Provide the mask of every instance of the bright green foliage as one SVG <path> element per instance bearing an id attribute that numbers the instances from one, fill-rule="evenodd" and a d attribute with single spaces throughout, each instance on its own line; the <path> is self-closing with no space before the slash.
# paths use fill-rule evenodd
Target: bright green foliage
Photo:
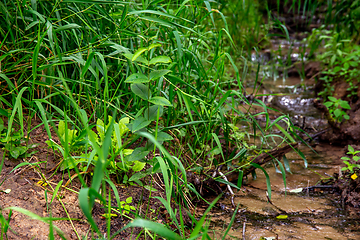
<path id="1" fill-rule="evenodd" d="M 267 145 L 269 139 L 280 137 L 285 142 L 291 134 L 274 135 L 266 104 L 257 101 L 258 106 L 263 108 L 266 116 L 266 130 L 262 129 L 250 113 L 240 111 L 238 107 L 239 102 L 249 104 L 244 95 L 243 81 L 248 73 L 245 67 L 241 78 L 235 61 L 228 52 L 237 51 L 230 33 L 239 35 L 239 41 L 247 46 L 257 45 L 264 37 L 260 24 L 261 17 L 252 1 L 231 1 L 229 12 L 240 9 L 244 14 L 232 15 L 231 26 L 220 9 L 227 11 L 225 0 L 219 9 L 218 1 L 79 1 L 75 0 L 51 1 L 4 1 L 0 2 L 0 21 L 1 49 L 6 49 L 0 56 L 2 86 L 0 110 L 13 109 L 10 124 L 18 112 L 19 123 L 22 124 L 22 105 L 32 114 L 39 113 L 50 140 L 47 144 L 63 155 L 61 169 L 74 169 L 82 185 L 79 195 L 79 205 L 93 230 L 99 237 L 103 235 L 92 216 L 92 209 L 97 198 L 107 210 L 108 222 L 107 235 L 110 239 L 110 218 L 113 208 L 110 204 L 112 195 L 100 190 L 109 187 L 114 194 L 118 209 L 129 205 L 129 210 L 133 210 L 128 202 L 122 203 L 113 180 L 114 176 L 124 183 L 135 182 L 150 191 L 154 191 L 153 181 L 147 185 L 139 181 L 145 176 L 161 172 L 166 194 L 156 198 L 165 206 L 182 239 L 187 237 L 188 233 L 183 222 L 177 219 L 178 210 L 173 208 L 175 200 L 186 204 L 185 194 L 189 192 L 199 195 L 193 187 L 188 184 L 185 171 L 187 167 L 197 166 L 205 172 L 221 164 L 220 160 L 230 167 L 235 158 L 244 158 L 248 148 L 239 129 L 229 125 L 230 114 L 236 113 L 242 121 L 253 127 L 253 135 L 261 137 L 261 144 Z M 207 237 L 206 214 L 199 221 L 192 219 L 197 224 L 189 238 Z M 184 146 L 191 160 L 183 162 L 184 148 L 171 145 L 167 151 L 162 143 L 175 139 Z M 61 120 L 55 130 L 58 134 L 60 144 L 52 138 L 49 125 L 53 124 L 55 118 Z M 161 225 L 136 221 L 133 225 L 141 224 L 151 230 Z M 162 225 L 163 236 L 178 236 Z M 86 173 L 92 176 L 90 186 L 81 176 Z M 244 146 L 239 154 L 232 151 L 234 145 Z M 145 229 L 145 237 L 155 238 Z M 154 157 L 150 159 L 145 158 L 151 151 Z M 229 66 L 233 68 L 233 74 L 224 73 L 229 72 Z M 290 123 L 283 133 L 292 129 Z M 285 119 L 279 117 L 275 122 Z"/>
<path id="2" fill-rule="evenodd" d="M 337 99 L 334 97 L 329 96 L 328 99 L 330 100 L 324 103 L 324 104 L 329 110 L 329 112 L 332 116 L 337 122 L 342 122 L 344 118 L 346 120 L 350 119 L 349 118 L 349 114 L 348 116 L 344 109 L 351 109 L 351 108 L 348 102 L 341 99 Z"/>
<path id="3" fill-rule="evenodd" d="M 38 144 L 35 144 L 29 143 L 29 139 L 25 138 L 23 134 L 19 131 L 15 131 L 12 127 L 9 137 L 7 137 L 8 135 L 7 128 L 4 127 L 4 123 L 2 119 L 0 117 L 0 148 L 10 154 L 10 157 L 16 159 L 20 158 L 25 159 L 28 157 L 32 156 L 37 151 L 32 151 L 30 154 L 28 151 L 38 146 Z"/>
<path id="4" fill-rule="evenodd" d="M 129 123 L 129 118 L 126 117 L 121 119 L 118 123 L 114 123 L 114 127 L 111 136 L 111 146 L 109 154 L 109 161 L 108 167 L 110 173 L 123 172 L 127 172 L 132 169 L 135 172 L 141 171 L 144 167 L 146 163 L 138 161 L 145 157 L 150 152 L 145 150 L 139 151 L 140 147 L 135 151 L 132 149 L 123 149 L 123 137 L 130 130 L 127 126 Z M 83 154 L 77 157 L 71 157 L 63 160 L 61 169 L 73 169 L 78 163 L 88 163 L 82 168 L 86 172 L 90 164 L 94 165 L 98 158 L 97 154 L 92 154 L 82 153 L 85 149 L 85 143 L 91 144 L 88 141 L 88 137 L 84 136 L 81 137 L 77 135 L 77 131 L 68 129 L 64 121 L 60 121 L 58 127 L 59 136 L 62 144 L 68 144 L 69 150 L 71 154 L 79 152 Z M 109 122 L 106 126 L 101 119 L 98 119 L 96 123 L 96 132 L 91 130 L 90 133 L 95 139 L 97 144 L 101 147 L 104 143 L 106 133 L 112 121 L 112 117 L 109 115 Z M 51 140 L 46 141 L 49 146 L 60 152 L 64 155 L 64 150 L 65 146 L 62 146 Z M 122 156 L 119 160 L 118 156 Z"/>
<path id="5" fill-rule="evenodd" d="M 132 197 L 128 197 L 125 201 L 121 201 L 120 204 L 120 208 L 123 209 L 122 213 L 124 214 L 128 214 L 132 209 L 133 211 L 136 210 L 134 206 L 130 205 L 132 202 Z"/>
<path id="6" fill-rule="evenodd" d="M 358 169 L 360 168 L 360 164 L 357 164 L 357 161 L 360 160 L 360 156 L 356 156 L 360 153 L 360 151 L 355 151 L 353 147 L 350 145 L 348 145 L 348 150 L 347 154 L 352 156 L 351 158 L 347 157 L 343 157 L 341 158 L 343 161 L 347 166 L 342 168 L 341 170 L 344 171 L 349 170 L 351 174 L 352 173 L 354 172 L 354 168 Z"/>
<path id="7" fill-rule="evenodd" d="M 345 81 L 349 86 L 347 90 L 348 92 L 347 97 L 353 97 L 357 95 L 357 89 L 360 82 L 359 80 L 360 76 L 360 67 L 359 63 L 360 59 L 360 47 L 352 43 L 351 39 L 342 39 L 341 34 L 333 31 L 322 29 L 314 30 L 312 34 L 308 39 L 309 45 L 312 46 L 312 51 L 320 47 L 322 42 L 327 43 L 324 45 L 325 51 L 316 58 L 327 65 L 327 68 L 322 72 L 323 76 L 320 78 L 323 82 L 324 90 L 319 93 L 319 96 L 326 98 L 327 96 L 331 96 L 334 90 L 334 83 L 338 81 Z"/>

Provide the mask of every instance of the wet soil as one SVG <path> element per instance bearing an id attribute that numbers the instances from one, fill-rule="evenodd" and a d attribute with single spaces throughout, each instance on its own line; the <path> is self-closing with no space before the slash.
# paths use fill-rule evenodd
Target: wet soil
<path id="1" fill-rule="evenodd" d="M 267 187 L 265 175 L 257 170 L 257 180 L 251 179 L 235 196 L 235 204 L 240 206 L 229 235 L 228 239 L 243 239 L 243 230 L 245 229 L 245 239 L 261 239 L 261 237 L 279 239 L 360 239 L 360 213 L 358 209 L 347 206 L 343 209 L 340 203 L 341 196 L 331 190 L 319 189 L 292 193 L 291 190 L 313 186 L 322 180 L 331 178 L 334 173 L 338 173 L 342 163 L 340 157 L 344 155 L 345 151 L 344 147 L 336 147 L 325 144 L 319 144 L 315 148 L 317 155 L 307 148 L 301 148 L 308 160 L 308 168 L 305 168 L 303 159 L 295 153 L 288 153 L 287 157 L 291 163 L 291 173 L 286 174 L 286 189 L 284 185 L 282 174 L 276 171 L 272 163 L 265 165 L 270 178 L 272 189 L 271 205 L 266 196 Z M 229 224 L 234 210 L 229 196 L 219 203 L 218 207 L 224 209 L 213 216 L 212 221 L 215 231 L 214 236 L 220 236 Z M 286 216 L 286 219 L 278 219 L 282 215 Z"/>

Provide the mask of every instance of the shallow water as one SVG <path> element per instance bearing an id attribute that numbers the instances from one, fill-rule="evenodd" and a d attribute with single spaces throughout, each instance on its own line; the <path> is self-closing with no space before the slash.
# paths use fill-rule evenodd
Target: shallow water
<path id="1" fill-rule="evenodd" d="M 266 182 L 265 175 L 261 172 L 257 170 L 257 179 L 255 180 L 250 177 L 248 183 L 242 189 L 242 191 L 237 192 L 234 199 L 235 205 L 239 205 L 239 210 L 237 214 L 232 228 L 229 232 L 227 239 L 243 239 L 243 230 L 245 222 L 245 239 L 259 239 L 262 237 L 269 239 L 360 239 L 360 230 L 359 213 L 351 209 L 343 210 L 335 200 L 334 202 L 335 195 L 319 190 L 300 193 L 291 193 L 290 190 L 315 185 L 323 178 L 327 178 L 335 172 L 339 171 L 340 166 L 342 162 L 339 158 L 345 153 L 344 148 L 322 144 L 315 146 L 316 154 L 309 149 L 303 147 L 302 150 L 307 157 L 308 164 L 308 168 L 304 168 L 304 161 L 295 153 L 285 154 L 291 163 L 291 170 L 292 174 L 287 173 L 286 178 L 286 196 L 282 174 L 277 172 L 271 163 L 265 166 L 270 177 L 272 192 L 271 200 L 273 205 L 268 202 L 266 195 Z M 212 219 L 213 225 L 216 229 L 215 236 L 220 237 L 230 222 L 231 217 L 234 211 L 231 205 L 230 196 L 220 200 L 220 206 L 225 205 L 225 211 L 219 211 L 217 215 L 213 215 Z M 280 215 L 286 215 L 288 219 L 276 219 Z"/>
<path id="2" fill-rule="evenodd" d="M 335 172 L 339 172 L 344 165 L 340 158 L 345 154 L 347 148 L 324 144 L 319 144 L 314 147 L 315 152 L 305 146 L 300 147 L 307 160 L 307 169 L 303 159 L 293 151 L 286 154 L 290 167 L 291 173 L 286 172 L 286 188 L 281 174 L 271 162 L 264 166 L 270 178 L 272 193 L 271 200 L 273 205 L 269 203 L 266 195 L 267 189 L 265 174 L 258 169 L 256 180 L 249 176 L 245 186 L 235 194 L 234 202 L 239 208 L 227 239 L 269 239 L 360 239 L 360 211 L 347 208 L 343 210 L 336 199 L 335 195 L 323 189 L 319 189 L 297 193 L 291 193 L 292 190 L 316 185 L 320 180 L 330 178 Z M 266 96 L 261 99 L 267 106 L 278 110 L 279 112 L 269 110 L 272 120 L 282 114 L 288 115 L 294 123 L 313 132 L 324 128 L 328 125 L 325 120 L 321 119 L 321 114 L 312 106 L 313 96 L 312 85 L 303 81 L 299 78 L 289 78 L 287 79 L 265 79 L 262 84 L 262 88 L 258 94 L 268 94 L 278 93 L 278 96 Z M 226 229 L 229 225 L 234 209 L 231 202 L 231 198 L 229 194 L 221 199 L 218 204 L 219 209 L 212 211 L 211 227 L 214 231 L 214 238 L 221 238 Z M 265 118 L 261 120 L 261 115 L 256 118 L 262 127 L 265 123 Z M 253 106 L 250 111 L 260 112 L 264 110 Z M 288 219 L 277 219 L 278 215 L 286 215 Z M 251 86 L 247 89 L 247 93 L 251 93 L 255 89 Z M 241 110 L 246 110 L 247 106 L 241 106 Z M 243 126 L 250 131 L 249 126 Z M 338 195 L 337 200 L 341 199 Z"/>

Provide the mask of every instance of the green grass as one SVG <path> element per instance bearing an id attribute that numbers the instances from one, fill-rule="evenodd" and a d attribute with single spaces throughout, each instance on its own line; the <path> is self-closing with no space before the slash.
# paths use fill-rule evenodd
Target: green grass
<path id="1" fill-rule="evenodd" d="M 165 198 L 154 197 L 164 205 L 173 223 L 172 230 L 176 229 L 177 233 L 172 232 L 169 226 L 161 225 L 134 211 L 128 219 L 133 221 L 127 227 L 145 227 L 141 237 L 156 238 L 156 234 L 177 239 L 209 238 L 205 224 L 207 210 L 200 220 L 193 219 L 194 227 L 187 231 L 180 213 L 180 220 L 176 218 L 178 211 L 186 211 L 174 208 L 172 200 L 176 199 L 180 206 L 186 205 L 185 193 L 201 197 L 186 179 L 186 171 L 190 169 L 207 173 L 213 168 L 225 164 L 231 168 L 231 161 L 240 157 L 239 166 L 251 163 L 242 162 L 256 147 L 247 142 L 246 135 L 261 136 L 262 145 L 257 151 L 263 151 L 275 137 L 291 143 L 296 135 L 294 126 L 283 116 L 271 123 L 266 105 L 260 101 L 255 103 L 265 110 L 260 114 L 266 115 L 266 128 L 262 129 L 250 112 L 242 112 L 238 108 L 242 101 L 250 105 L 244 95 L 243 81 L 247 74 L 247 62 L 243 56 L 241 65 L 229 54 L 245 49 L 248 53 L 254 45 L 259 45 L 264 37 L 261 17 L 249 1 L 232 1 L 219 5 L 215 2 L 205 1 L 88 1 L 84 0 L 34 1 L 1 1 L 0 6 L 0 27 L 1 41 L 0 68 L 1 89 L 0 113 L 8 122 L 8 130 L 4 138 L 7 143 L 12 134 L 12 126 L 18 128 L 23 138 L 26 131 L 29 135 L 31 122 L 35 116 L 40 117 L 49 138 L 48 145 L 62 156 L 61 170 L 75 171 L 82 185 L 79 195 L 79 204 L 92 230 L 91 235 L 113 237 L 110 232 L 111 218 L 108 218 L 106 233 L 102 232 L 93 219 L 92 211 L 95 201 L 99 201 L 109 214 L 124 210 L 114 183 L 110 177 L 114 175 L 121 176 L 117 183 L 133 183 L 149 188 L 142 179 L 156 172 L 161 173 L 165 187 Z M 61 235 L 61 231 L 54 226 L 50 209 L 47 219 L 12 206 L 9 210 L 18 211 L 48 224 L 51 230 L 49 238 L 54 239 L 54 231 Z M 244 122 L 253 128 L 253 133 L 245 133 L 234 127 L 238 122 Z M 243 14 L 234 15 L 229 19 L 225 17 L 221 10 L 233 12 L 240 7 Z M 92 172 L 91 185 L 86 184 L 81 172 Z M 1 215 L 2 234 L 8 230 L 7 220 Z M 53 202 L 61 184 L 53 191 L 49 206 Z M 114 196 L 118 207 L 114 208 L 108 204 Z M 286 121 L 287 129 L 280 128 L 278 121 Z M 61 144 L 55 143 L 51 129 L 55 132 Z M 241 36 L 233 40 L 232 36 L 241 30 Z M 286 137 L 273 133 L 279 128 Z M 156 157 L 150 159 L 144 158 L 149 152 Z M 114 195 L 108 194 L 106 188 L 113 190 Z M 209 211 L 218 199 L 208 206 Z M 242 76 L 237 66 L 242 66 Z M 235 72 L 230 78 L 229 71 Z"/>

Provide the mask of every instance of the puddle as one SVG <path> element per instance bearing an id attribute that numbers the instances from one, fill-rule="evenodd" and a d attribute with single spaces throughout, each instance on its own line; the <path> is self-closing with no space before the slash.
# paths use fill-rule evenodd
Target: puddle
<path id="1" fill-rule="evenodd" d="M 263 237 L 270 239 L 301 239 L 360 239 L 360 221 L 359 214 L 355 212 L 343 211 L 334 200 L 334 196 L 329 193 L 320 190 L 301 193 L 291 193 L 290 190 L 299 188 L 303 188 L 316 185 L 322 178 L 327 178 L 335 172 L 338 172 L 342 162 L 340 159 L 344 152 L 344 148 L 323 144 L 319 144 L 314 148 L 318 154 L 316 154 L 306 147 L 302 147 L 301 151 L 307 156 L 308 165 L 305 169 L 303 159 L 295 153 L 288 153 L 286 156 L 291 164 L 291 173 L 286 173 L 286 196 L 282 174 L 277 172 L 271 162 L 264 166 L 270 177 L 272 192 L 271 200 L 273 205 L 268 202 L 266 195 L 267 188 L 265 175 L 261 171 L 257 171 L 257 176 L 256 181 L 250 176 L 247 183 L 241 190 L 235 194 L 234 203 L 239 206 L 239 210 L 237 214 L 232 228 L 227 239 L 243 239 L 243 229 L 245 221 L 245 239 L 259 239 Z M 226 210 L 218 212 L 218 215 L 213 215 L 211 220 L 215 228 L 214 237 L 220 237 L 221 233 L 225 231 L 229 223 L 234 210 L 229 195 L 220 201 L 220 206 L 226 205 Z M 276 219 L 280 215 L 286 215 L 288 219 Z"/>

